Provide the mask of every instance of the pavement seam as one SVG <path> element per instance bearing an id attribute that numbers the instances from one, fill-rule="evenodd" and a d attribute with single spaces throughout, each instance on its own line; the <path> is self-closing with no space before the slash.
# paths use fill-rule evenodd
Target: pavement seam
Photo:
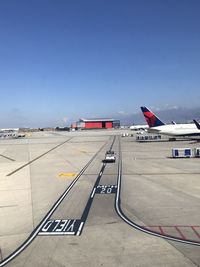
<path id="1" fill-rule="evenodd" d="M 27 248 L 38 235 L 39 232 L 43 226 L 46 222 L 52 215 L 63 200 L 79 179 L 85 171 L 90 165 L 97 156 L 99 153 L 109 141 L 110 140 L 106 140 L 105 142 L 100 148 L 92 157 L 88 162 L 82 169 L 76 177 L 67 188 L 61 195 L 57 200 L 52 207 L 43 218 L 39 224 L 37 226 L 31 233 L 27 239 L 13 252 L 9 255 L 2 261 L 0 263 L 0 267 L 4 266 L 5 265 L 19 255 L 23 250 Z M 65 143 L 70 140 L 70 139 L 64 142 Z M 63 143 L 59 145 L 59 146 L 63 144 Z M 56 149 L 58 147 L 57 145 Z M 52 148 L 51 151 L 53 150 Z M 49 152 L 45 153 L 46 154 Z"/>
<path id="2" fill-rule="evenodd" d="M 2 154 L 0 154 L 0 156 L 11 161 L 15 161 L 15 160 Z"/>
<path id="3" fill-rule="evenodd" d="M 165 239 L 166 242 L 170 245 L 182 255 L 185 257 L 183 258 L 185 258 L 193 264 L 198 267 L 200 266 L 199 264 L 195 263 L 192 259 L 188 257 L 177 247 L 176 247 L 172 241 L 168 240 Z"/>
<path id="4" fill-rule="evenodd" d="M 156 180 L 153 180 L 148 177 L 147 178 L 145 173 L 143 176 L 142 174 L 143 178 L 144 178 L 149 181 L 155 184 L 165 188 L 165 189 L 175 192 L 179 193 L 179 195 L 183 195 L 183 196 L 185 195 L 189 197 L 190 198 L 195 199 L 199 199 L 195 196 L 191 196 L 193 195 L 188 194 L 185 192 L 172 188 L 166 185 L 164 185 L 161 183 L 162 184 L 158 184 L 154 181 Z"/>
<path id="5" fill-rule="evenodd" d="M 47 154 L 61 146 L 66 143 L 70 141 L 73 137 L 72 137 L 67 140 L 61 143 L 47 151 L 39 156 L 23 165 L 10 173 L 5 176 L 10 176 L 23 168 L 29 165 L 35 161 L 39 159 Z"/>

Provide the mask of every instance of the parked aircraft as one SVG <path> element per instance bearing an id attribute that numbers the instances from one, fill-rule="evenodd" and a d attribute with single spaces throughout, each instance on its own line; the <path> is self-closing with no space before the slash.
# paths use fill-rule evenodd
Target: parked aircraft
<path id="1" fill-rule="evenodd" d="M 25 134 L 19 134 L 19 128 L 3 128 L 5 129 L 0 129 L 0 138 L 14 138 L 25 137 Z"/>
<path id="2" fill-rule="evenodd" d="M 135 131 L 140 130 L 144 130 L 150 127 L 146 124 L 144 125 L 132 125 L 130 126 L 130 130 L 137 130 Z"/>
<path id="3" fill-rule="evenodd" d="M 160 134 L 177 137 L 179 136 L 182 137 L 196 136 L 200 136 L 200 125 L 197 122 L 198 126 L 199 125 L 199 129 L 196 124 L 196 123 L 180 124 L 166 124 L 159 119 L 155 114 L 146 107 L 141 107 L 141 109 L 146 120 L 149 126 L 148 131 L 148 132 Z"/>

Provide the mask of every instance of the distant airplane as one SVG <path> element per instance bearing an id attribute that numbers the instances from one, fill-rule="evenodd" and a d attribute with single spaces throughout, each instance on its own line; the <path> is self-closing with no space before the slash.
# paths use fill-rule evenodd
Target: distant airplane
<path id="1" fill-rule="evenodd" d="M 23 137 L 26 135 L 24 134 L 19 134 L 19 128 L 3 128 L 1 129 L 0 130 L 0 138 L 14 138 Z"/>
<path id="2" fill-rule="evenodd" d="M 140 130 L 144 130 L 150 127 L 146 124 L 144 125 L 132 125 L 130 126 L 130 130 L 137 130 L 135 131 Z"/>
<path id="3" fill-rule="evenodd" d="M 166 124 L 159 119 L 155 114 L 146 107 L 141 107 L 141 109 L 146 120 L 149 126 L 148 131 L 148 132 L 166 135 L 171 136 L 179 136 L 181 137 L 200 136 L 200 124 L 199 126 L 198 122 L 194 123 L 182 124 Z"/>
<path id="4" fill-rule="evenodd" d="M 18 132 L 19 130 L 19 128 L 0 128 L 0 132 Z"/>

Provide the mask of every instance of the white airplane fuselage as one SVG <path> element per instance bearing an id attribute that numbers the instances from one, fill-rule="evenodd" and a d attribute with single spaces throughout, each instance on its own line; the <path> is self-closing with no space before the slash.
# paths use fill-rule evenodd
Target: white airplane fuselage
<path id="1" fill-rule="evenodd" d="M 145 125 L 134 125 L 130 126 L 130 130 L 142 130 L 150 128 L 149 127 L 147 124 Z"/>
<path id="2" fill-rule="evenodd" d="M 175 124 L 165 125 L 153 127 L 148 128 L 148 132 L 153 133 L 154 133 L 172 136 L 196 136 L 200 135 L 200 131 L 193 122 L 189 124 Z"/>
<path id="3" fill-rule="evenodd" d="M 5 129 L 0 129 L 0 138 L 17 138 L 18 136 L 19 128 L 3 128 Z"/>

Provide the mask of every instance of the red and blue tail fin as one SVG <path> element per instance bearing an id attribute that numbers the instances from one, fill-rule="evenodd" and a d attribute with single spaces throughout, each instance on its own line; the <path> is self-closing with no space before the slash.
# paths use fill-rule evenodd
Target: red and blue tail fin
<path id="1" fill-rule="evenodd" d="M 141 107 L 141 109 L 146 120 L 150 128 L 151 127 L 155 127 L 165 125 L 165 123 L 164 123 L 152 112 L 146 107 Z"/>

